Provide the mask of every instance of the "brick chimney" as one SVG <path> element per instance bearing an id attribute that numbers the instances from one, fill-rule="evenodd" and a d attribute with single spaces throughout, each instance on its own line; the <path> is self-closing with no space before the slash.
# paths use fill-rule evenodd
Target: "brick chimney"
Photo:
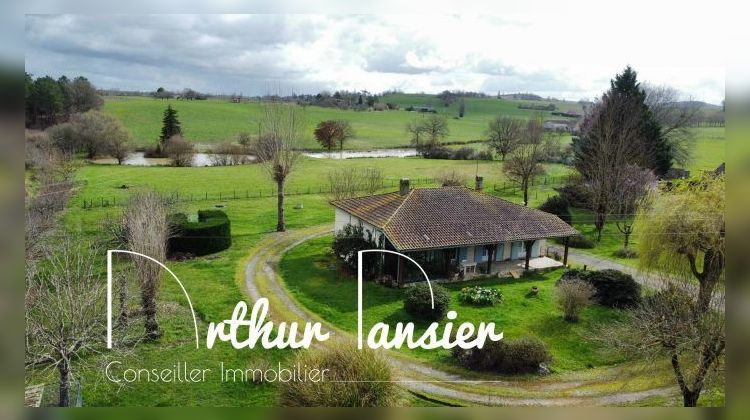
<path id="1" fill-rule="evenodd" d="M 477 175 L 475 178 L 475 189 L 480 192 L 483 191 L 483 177 Z"/>
<path id="2" fill-rule="evenodd" d="M 399 194 L 402 195 L 406 195 L 409 193 L 410 189 L 410 182 L 409 178 L 401 178 L 400 181 L 399 186 L 400 186 L 399 190 Z"/>

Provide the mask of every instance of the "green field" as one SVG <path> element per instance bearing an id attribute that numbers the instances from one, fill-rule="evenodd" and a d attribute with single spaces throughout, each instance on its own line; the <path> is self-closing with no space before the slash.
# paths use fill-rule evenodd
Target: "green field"
<path id="1" fill-rule="evenodd" d="M 204 145 L 226 141 L 234 141 L 239 132 L 257 133 L 260 114 L 259 102 L 236 103 L 215 99 L 200 101 L 166 101 L 143 97 L 106 97 L 104 110 L 120 119 L 132 134 L 135 144 L 140 147 L 150 146 L 156 143 L 160 132 L 162 114 L 169 102 L 178 112 L 185 137 L 196 143 Z M 344 148 L 361 150 L 408 146 L 410 141 L 405 129 L 406 123 L 426 115 L 403 110 L 385 111 L 357 111 L 308 106 L 305 113 L 309 126 L 301 147 L 309 149 L 321 149 L 312 136 L 313 127 L 321 120 L 340 119 L 349 120 L 355 132 L 355 137 L 347 141 Z M 458 119 L 458 102 L 446 107 L 435 104 L 437 110 L 449 117 L 450 134 L 445 140 L 451 142 L 467 142 L 481 139 L 490 119 L 499 114 L 528 118 L 536 111 L 518 109 L 518 105 L 529 101 L 514 101 L 491 98 L 467 98 L 465 102 L 465 118 Z M 393 95 L 382 98 L 381 102 L 393 102 L 403 106 L 436 103 L 435 95 Z M 578 103 L 556 101 L 560 109 L 581 111 Z M 543 112 L 546 117 L 550 116 L 549 112 Z"/>

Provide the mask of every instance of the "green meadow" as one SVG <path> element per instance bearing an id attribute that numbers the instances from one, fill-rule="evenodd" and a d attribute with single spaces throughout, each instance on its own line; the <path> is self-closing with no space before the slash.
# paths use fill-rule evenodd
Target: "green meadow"
<path id="1" fill-rule="evenodd" d="M 410 139 L 405 132 L 406 124 L 415 119 L 424 118 L 426 114 L 405 111 L 404 108 L 410 105 L 432 104 L 439 112 L 449 117 L 450 134 L 445 140 L 449 142 L 468 142 L 481 140 L 489 120 L 499 114 L 525 118 L 535 115 L 535 111 L 519 109 L 518 105 L 531 102 L 491 98 L 465 98 L 465 118 L 458 119 L 458 101 L 446 108 L 438 103 L 434 95 L 399 95 L 381 97 L 381 102 L 397 103 L 403 109 L 387 111 L 358 111 L 312 106 L 305 107 L 305 113 L 309 126 L 301 147 L 316 150 L 321 149 L 312 136 L 313 129 L 318 122 L 331 119 L 341 119 L 350 121 L 356 135 L 345 143 L 345 148 L 357 150 L 409 146 Z M 169 103 L 177 110 L 186 138 L 202 146 L 227 141 L 234 141 L 239 132 L 257 133 L 261 110 L 259 102 L 231 103 L 226 100 L 212 99 L 201 101 L 160 100 L 146 97 L 110 97 L 106 98 L 104 110 L 120 119 L 130 132 L 136 146 L 141 147 L 152 146 L 157 140 L 160 132 L 162 113 Z M 581 111 L 578 103 L 555 101 L 559 109 Z M 542 112 L 545 118 L 555 117 L 548 112 Z"/>

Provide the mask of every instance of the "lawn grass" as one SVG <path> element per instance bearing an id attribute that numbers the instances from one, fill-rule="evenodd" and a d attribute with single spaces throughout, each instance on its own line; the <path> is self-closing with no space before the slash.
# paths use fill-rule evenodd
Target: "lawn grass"
<path id="1" fill-rule="evenodd" d="M 725 127 L 700 127 L 696 129 L 696 136 L 690 162 L 686 168 L 691 171 L 693 175 L 699 175 L 701 171 L 713 170 L 717 168 L 721 163 L 726 161 L 726 152 L 725 131 Z"/>
<path id="2" fill-rule="evenodd" d="M 561 372 L 615 364 L 623 361 L 622 357 L 606 352 L 593 339 L 596 322 L 605 322 L 618 318 L 619 311 L 594 305 L 584 310 L 579 323 L 564 322 L 554 299 L 554 284 L 561 274 L 560 270 L 543 273 L 535 273 L 520 279 L 500 279 L 444 284 L 451 294 L 450 308 L 459 312 L 455 324 L 468 321 L 476 325 L 480 322 L 495 322 L 499 331 L 504 331 L 506 340 L 533 335 L 544 341 L 554 358 L 553 370 Z M 357 285 L 353 277 L 337 270 L 329 251 L 333 236 L 327 235 L 306 242 L 290 250 L 281 260 L 280 272 L 287 288 L 299 302 L 328 322 L 349 332 L 356 333 L 357 321 Z M 390 288 L 367 282 L 363 295 L 365 332 L 377 322 L 385 322 L 392 326 L 399 322 L 415 322 L 418 332 L 423 332 L 428 324 L 414 319 L 403 310 L 403 289 Z M 498 288 L 503 294 L 503 302 L 492 307 L 476 307 L 460 303 L 457 294 L 462 287 L 478 285 Z M 432 364 L 450 367 L 454 365 L 447 350 L 401 349 L 404 353 Z M 539 286 L 538 297 L 525 297 L 532 286 Z"/>
<path id="3" fill-rule="evenodd" d="M 70 206 L 83 207 L 83 200 L 94 201 L 98 206 L 103 201 L 122 203 L 135 189 L 152 188 L 166 194 L 177 194 L 184 200 L 205 198 L 207 193 L 211 201 L 220 202 L 234 197 L 241 198 L 275 195 L 276 187 L 262 166 L 257 164 L 223 167 L 144 167 L 89 164 L 82 166 L 77 173 L 77 178 L 80 182 L 80 189 Z M 438 177 L 441 173 L 454 170 L 462 175 L 467 185 L 473 187 L 475 173 L 485 177 L 485 189 L 488 193 L 497 194 L 517 202 L 521 201 L 522 195 L 502 173 L 502 163 L 495 161 L 454 161 L 407 158 L 348 159 L 342 160 L 302 158 L 298 166 L 288 179 L 286 190 L 289 194 L 314 192 L 328 189 L 328 174 L 334 168 L 377 168 L 381 170 L 388 190 L 397 190 L 399 178 L 407 177 L 413 180 L 415 186 L 436 185 L 423 183 L 427 179 Z M 555 194 L 551 184 L 545 185 L 545 177 L 540 177 L 532 190 L 531 199 L 533 205 L 540 203 L 550 195 Z M 560 177 L 569 173 L 571 169 L 559 164 L 544 165 L 549 177 Z M 502 189 L 504 182 L 507 189 L 496 192 L 492 189 L 496 185 Z M 297 201 L 296 197 L 288 197 L 289 201 Z"/>
<path id="4" fill-rule="evenodd" d="M 224 362 L 226 367 L 243 368 L 265 364 L 283 363 L 294 355 L 294 351 L 279 351 L 259 349 L 236 350 L 225 343 L 218 344 L 209 351 L 202 346 L 208 322 L 223 320 L 231 316 L 231 312 L 237 302 L 246 298 L 243 291 L 244 283 L 243 270 L 238 266 L 249 250 L 266 234 L 273 231 L 276 223 L 275 198 L 263 198 L 258 200 L 240 200 L 230 203 L 224 208 L 232 223 L 232 246 L 226 251 L 182 262 L 170 261 L 168 265 L 180 279 L 191 298 L 195 310 L 199 318 L 199 329 L 201 336 L 201 349 L 194 349 L 192 325 L 186 299 L 178 285 L 170 277 L 164 276 L 160 291 L 159 320 L 165 335 L 156 342 L 139 345 L 131 355 L 122 355 L 118 352 L 104 351 L 101 355 L 88 357 L 81 366 L 84 403 L 89 406 L 121 405 L 140 406 L 162 405 L 175 406 L 273 406 L 276 402 L 276 384 L 222 383 L 218 380 L 219 363 Z M 214 377 L 205 382 L 189 384 L 134 384 L 121 389 L 104 378 L 103 367 L 111 359 L 122 360 L 124 365 L 147 368 L 170 367 L 175 361 L 186 361 L 189 366 L 213 369 Z M 119 217 L 122 207 L 87 209 L 71 206 L 64 216 L 63 222 L 67 232 L 80 234 L 89 238 L 102 236 L 102 220 Z M 325 199 L 316 195 L 300 197 L 305 208 L 298 211 L 289 206 L 288 228 L 295 229 L 332 220 L 333 216 Z M 205 208 L 210 208 L 209 203 L 182 204 L 174 209 L 190 213 Z M 26 381 L 32 383 L 54 379 L 54 374 L 43 377 L 31 374 Z"/>
<path id="5" fill-rule="evenodd" d="M 123 97 L 107 96 L 105 100 L 104 111 L 119 118 L 132 135 L 134 143 L 140 147 L 155 145 L 159 135 L 163 110 L 170 104 L 176 109 L 186 138 L 196 143 L 209 144 L 225 141 L 235 141 L 237 134 L 244 131 L 253 134 L 257 133 L 261 110 L 259 102 L 233 103 L 225 100 L 213 99 L 198 101 L 159 100 L 145 97 Z M 309 124 L 301 146 L 310 149 L 321 149 L 312 136 L 313 127 L 322 120 L 341 119 L 350 121 L 356 135 L 344 144 L 347 149 L 365 149 L 409 146 L 410 140 L 405 131 L 406 123 L 426 115 L 402 110 L 382 111 L 378 112 L 345 110 L 312 106 L 307 106 L 304 111 Z M 481 139 L 490 119 L 499 114 L 525 118 L 535 115 L 535 111 L 519 109 L 517 105 L 527 102 L 492 98 L 466 98 L 466 112 L 464 118 L 458 119 L 458 102 L 448 107 L 436 106 L 437 110 L 449 117 L 450 133 L 445 140 L 466 142 Z M 382 98 L 382 102 L 394 102 L 402 106 L 428 104 L 436 100 L 435 95 L 418 95 L 398 94 Z M 580 105 L 574 102 L 556 101 L 560 109 L 580 111 Z M 558 118 L 547 112 L 543 112 L 544 118 Z"/>

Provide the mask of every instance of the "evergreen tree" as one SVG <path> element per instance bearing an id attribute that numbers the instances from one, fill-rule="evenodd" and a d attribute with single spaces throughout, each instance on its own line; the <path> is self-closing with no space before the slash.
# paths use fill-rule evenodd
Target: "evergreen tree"
<path id="1" fill-rule="evenodd" d="M 159 138 L 161 146 L 170 138 L 175 135 L 181 135 L 182 133 L 181 127 L 177 115 L 177 111 L 171 107 L 171 103 L 164 112 L 163 117 L 163 126 L 161 130 L 161 134 Z"/>
<path id="2" fill-rule="evenodd" d="M 611 81 L 610 96 L 611 100 L 620 101 L 633 101 L 634 105 L 640 112 L 642 136 L 642 158 L 639 166 L 651 169 L 658 175 L 663 175 L 671 168 L 673 160 L 673 151 L 667 140 L 663 135 L 661 127 L 646 104 L 646 94 L 637 80 L 637 72 L 628 65 L 621 74 L 616 75 L 615 79 Z"/>

